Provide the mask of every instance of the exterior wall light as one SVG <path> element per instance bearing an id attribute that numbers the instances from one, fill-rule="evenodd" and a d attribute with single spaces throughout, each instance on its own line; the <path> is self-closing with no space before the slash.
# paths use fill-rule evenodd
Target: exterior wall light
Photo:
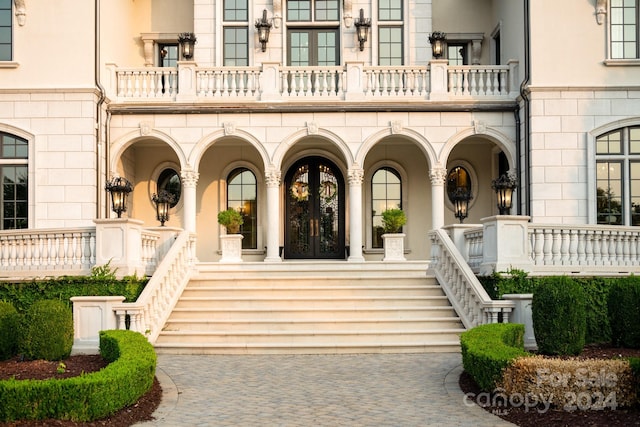
<path id="1" fill-rule="evenodd" d="M 164 226 L 164 223 L 169 220 L 169 210 L 171 206 L 175 201 L 175 196 L 171 193 L 165 190 L 160 190 L 157 194 L 153 194 L 152 199 L 156 207 L 156 214 L 157 220 L 161 222 L 161 226 Z"/>
<path id="2" fill-rule="evenodd" d="M 267 18 L 267 10 L 265 9 L 263 10 L 262 19 L 256 20 L 255 25 L 256 30 L 257 28 L 259 42 L 261 43 L 261 51 L 264 52 L 266 51 L 266 46 L 269 40 L 269 36 L 272 25 Z"/>
<path id="3" fill-rule="evenodd" d="M 364 13 L 363 9 L 360 9 L 359 17 L 354 24 L 356 28 L 357 37 L 359 42 L 359 47 L 360 51 L 364 51 L 364 44 L 368 39 L 368 32 L 371 25 L 371 19 L 364 19 Z"/>
<path id="4" fill-rule="evenodd" d="M 197 41 L 195 34 L 191 32 L 187 32 L 178 34 L 178 42 L 180 43 L 183 59 L 187 60 L 191 60 L 193 58 L 194 50 L 194 46 Z"/>
<path id="5" fill-rule="evenodd" d="M 111 181 L 106 183 L 105 190 L 110 193 L 112 206 L 112 210 L 117 214 L 118 218 L 121 218 L 122 212 L 125 212 L 127 208 L 126 203 L 127 196 L 133 190 L 132 185 L 127 179 L 120 177 L 114 177 Z"/>
<path id="6" fill-rule="evenodd" d="M 503 174 L 497 179 L 492 181 L 492 187 L 495 191 L 497 196 L 497 204 L 500 215 L 509 215 L 512 205 L 512 195 L 517 186 L 517 180 L 512 176 L 508 174 Z"/>
<path id="7" fill-rule="evenodd" d="M 434 31 L 429 37 L 429 41 L 431 45 L 432 49 L 432 54 L 433 58 L 438 59 L 442 57 L 444 53 L 446 36 L 445 32 L 438 31 Z"/>

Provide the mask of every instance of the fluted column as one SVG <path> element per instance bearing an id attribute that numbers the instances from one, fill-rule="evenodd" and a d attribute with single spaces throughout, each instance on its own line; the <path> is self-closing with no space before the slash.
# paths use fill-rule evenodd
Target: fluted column
<path id="1" fill-rule="evenodd" d="M 440 229 L 444 224 L 444 187 L 447 172 L 445 168 L 435 167 L 429 171 L 432 191 L 432 229 Z"/>
<path id="2" fill-rule="evenodd" d="M 349 242 L 350 253 L 347 261 L 358 262 L 363 262 L 362 245 L 363 241 L 362 234 L 362 187 L 364 172 L 362 168 L 357 167 L 348 170 L 349 194 L 349 219 L 350 227 Z"/>
<path id="3" fill-rule="evenodd" d="M 278 262 L 282 261 L 279 254 L 279 227 L 280 223 L 279 206 L 279 191 L 281 180 L 281 174 L 279 170 L 272 169 L 267 171 L 265 175 L 265 179 L 267 188 L 267 237 L 266 235 L 267 250 L 265 262 Z"/>
<path id="4" fill-rule="evenodd" d="M 183 187 L 184 207 L 183 228 L 187 231 L 196 232 L 196 188 L 199 174 L 190 168 L 181 171 L 181 175 Z"/>

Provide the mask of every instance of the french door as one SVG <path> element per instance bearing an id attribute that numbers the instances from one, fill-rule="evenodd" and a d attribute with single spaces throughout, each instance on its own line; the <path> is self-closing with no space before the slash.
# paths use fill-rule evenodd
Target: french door
<path id="1" fill-rule="evenodd" d="M 338 168 L 331 162 L 321 157 L 306 157 L 295 163 L 289 170 L 285 178 L 286 194 L 285 238 L 284 257 L 290 259 L 341 259 L 345 258 L 344 209 L 344 180 Z"/>

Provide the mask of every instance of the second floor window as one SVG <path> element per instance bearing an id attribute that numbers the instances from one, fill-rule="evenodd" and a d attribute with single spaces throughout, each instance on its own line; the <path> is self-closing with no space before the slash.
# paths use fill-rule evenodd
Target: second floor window
<path id="1" fill-rule="evenodd" d="M 224 6 L 223 17 L 224 21 L 223 36 L 223 62 L 224 66 L 249 66 L 248 46 L 249 42 L 248 23 L 248 0 L 224 0 Z"/>
<path id="2" fill-rule="evenodd" d="M 297 66 L 331 66 L 340 64 L 339 48 L 339 0 L 301 0 L 299 1 L 287 1 L 287 16 L 288 26 L 287 33 L 288 55 L 288 65 Z"/>
<path id="3" fill-rule="evenodd" d="M 378 59 L 379 65 L 404 65 L 403 16 L 403 0 L 386 0 L 378 3 Z"/>
<path id="4" fill-rule="evenodd" d="M 611 49 L 611 59 L 636 59 L 640 58 L 640 45 L 639 40 L 640 36 L 639 23 L 640 14 L 639 7 L 640 0 L 611 0 L 610 13 Z"/>
<path id="5" fill-rule="evenodd" d="M 28 228 L 28 141 L 10 134 L 0 132 L 0 177 L 2 185 L 2 191 L 0 194 L 0 229 L 4 230 Z"/>
<path id="6" fill-rule="evenodd" d="M 0 61 L 12 61 L 12 56 L 12 4 L 13 0 L 0 0 Z"/>

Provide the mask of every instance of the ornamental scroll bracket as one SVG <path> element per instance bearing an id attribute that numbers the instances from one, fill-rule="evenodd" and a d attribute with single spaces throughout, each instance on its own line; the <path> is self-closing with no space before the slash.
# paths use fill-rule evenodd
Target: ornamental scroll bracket
<path id="1" fill-rule="evenodd" d="M 597 0 L 596 3 L 596 16 L 597 22 L 600 26 L 604 23 L 606 14 L 607 14 L 607 0 Z"/>
<path id="2" fill-rule="evenodd" d="M 15 15 L 17 19 L 19 26 L 24 26 L 26 22 L 26 7 L 25 0 L 14 0 L 15 10 Z"/>

